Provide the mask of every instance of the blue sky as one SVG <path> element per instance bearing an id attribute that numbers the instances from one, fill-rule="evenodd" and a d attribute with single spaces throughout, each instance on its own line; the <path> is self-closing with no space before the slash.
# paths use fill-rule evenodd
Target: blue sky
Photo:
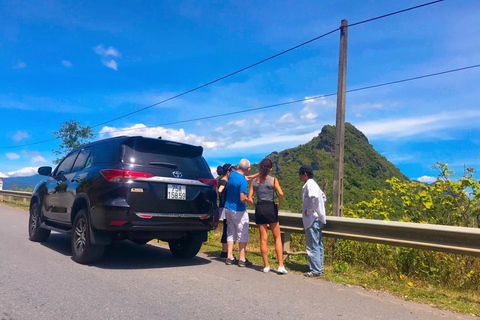
<path id="1" fill-rule="evenodd" d="M 329 1 L 196 2 L 190 1 L 85 1 L 0 1 L 0 87 L 1 147 L 21 145 L 51 138 L 62 122 L 74 119 L 85 125 L 92 126 L 147 106 L 215 79 L 338 27 L 343 18 L 352 23 L 422 3 L 418 1 L 370 1 L 333 0 Z M 243 156 L 255 163 L 273 151 L 280 151 L 309 141 L 327 124 L 335 124 L 336 96 L 221 118 L 148 128 L 143 127 L 258 107 L 337 92 L 339 32 L 210 86 L 128 117 L 95 128 L 96 139 L 122 134 L 143 135 L 181 141 L 204 146 L 206 159 L 212 167 L 228 162 L 237 163 Z M 480 121 L 479 94 L 480 67 L 471 70 L 347 94 L 346 119 L 364 132 L 373 146 L 410 178 L 428 180 L 437 173 L 429 167 L 437 162 L 447 163 L 460 174 L 466 165 L 480 168 Z M 434 5 L 349 28 L 347 89 L 351 89 L 479 64 L 480 60 L 480 6 L 478 0 L 448 0 Z M 59 148 L 56 142 L 0 150 L 0 176 L 30 175 L 41 165 L 51 165 L 55 157 L 50 150 Z M 135 130 L 114 133 L 128 127 Z"/>

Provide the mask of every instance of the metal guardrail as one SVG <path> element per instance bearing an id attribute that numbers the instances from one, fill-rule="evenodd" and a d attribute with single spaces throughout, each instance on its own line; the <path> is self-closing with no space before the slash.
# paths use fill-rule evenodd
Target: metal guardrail
<path id="1" fill-rule="evenodd" d="M 28 205 L 27 204 L 33 194 L 30 192 L 17 191 L 7 190 L 0 190 L 0 200 L 3 201 L 12 202 L 13 198 L 21 198 L 24 205 Z"/>
<path id="2" fill-rule="evenodd" d="M 328 216 L 322 234 L 327 237 L 385 244 L 396 246 L 415 248 L 476 256 L 480 256 L 480 229 L 472 228 L 425 224 L 352 218 Z M 279 218 L 285 250 L 287 254 L 295 254 L 290 251 L 290 233 L 304 233 L 301 214 L 280 212 Z M 27 192 L 0 190 L 0 198 L 7 198 L 10 202 L 15 198 L 21 198 L 26 205 L 32 194 Z M 254 222 L 254 210 L 249 210 L 251 226 L 255 226 Z"/>
<path id="3" fill-rule="evenodd" d="M 480 229 L 473 228 L 427 224 L 354 218 L 327 216 L 327 223 L 322 230 L 323 236 L 342 239 L 385 244 L 390 245 L 452 253 L 476 256 L 480 256 Z M 300 213 L 293 213 L 279 212 L 279 221 L 282 232 L 282 238 L 284 245 L 284 250 L 287 255 L 294 254 L 290 249 L 290 233 L 304 233 L 302 218 Z M 254 210 L 249 210 L 251 225 L 254 225 Z"/>

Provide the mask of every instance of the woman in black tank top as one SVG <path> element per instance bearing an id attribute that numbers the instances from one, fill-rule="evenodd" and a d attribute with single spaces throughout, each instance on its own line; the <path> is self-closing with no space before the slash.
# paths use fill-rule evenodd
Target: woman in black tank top
<path id="1" fill-rule="evenodd" d="M 283 264 L 283 248 L 281 239 L 280 226 L 278 220 L 278 211 L 281 205 L 283 198 L 283 192 L 277 180 L 269 175 L 272 170 L 272 160 L 265 158 L 259 164 L 259 175 L 253 181 L 250 188 L 248 197 L 253 201 L 254 193 L 257 201 L 255 207 L 255 221 L 259 228 L 260 232 L 260 248 L 264 266 L 263 272 L 267 273 L 271 270 L 268 261 L 268 252 L 267 243 L 268 233 L 267 226 L 269 226 L 275 241 L 275 248 L 279 264 L 278 273 L 286 274 L 287 272 Z M 278 203 L 275 203 L 275 189 L 278 194 Z"/>

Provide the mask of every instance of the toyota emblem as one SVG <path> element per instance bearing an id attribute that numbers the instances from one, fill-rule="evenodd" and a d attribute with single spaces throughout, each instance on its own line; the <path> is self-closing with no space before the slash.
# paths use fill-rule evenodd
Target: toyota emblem
<path id="1" fill-rule="evenodd" d="M 181 178 L 182 177 L 182 173 L 179 171 L 176 171 L 172 172 L 173 176 L 177 178 Z"/>

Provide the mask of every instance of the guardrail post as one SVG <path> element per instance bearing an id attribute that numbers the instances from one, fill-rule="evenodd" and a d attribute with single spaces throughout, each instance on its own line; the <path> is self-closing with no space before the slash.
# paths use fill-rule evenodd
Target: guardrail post
<path id="1" fill-rule="evenodd" d="M 27 203 L 27 198 L 23 198 L 23 204 L 26 205 Z"/>
<path id="2" fill-rule="evenodd" d="M 8 196 L 8 202 L 12 202 L 12 197 L 10 196 Z"/>
<path id="3" fill-rule="evenodd" d="M 284 261 L 287 257 L 287 252 L 290 252 L 291 234 L 288 232 L 283 232 L 282 231 L 281 236 L 283 247 L 284 257 L 283 255 Z"/>

